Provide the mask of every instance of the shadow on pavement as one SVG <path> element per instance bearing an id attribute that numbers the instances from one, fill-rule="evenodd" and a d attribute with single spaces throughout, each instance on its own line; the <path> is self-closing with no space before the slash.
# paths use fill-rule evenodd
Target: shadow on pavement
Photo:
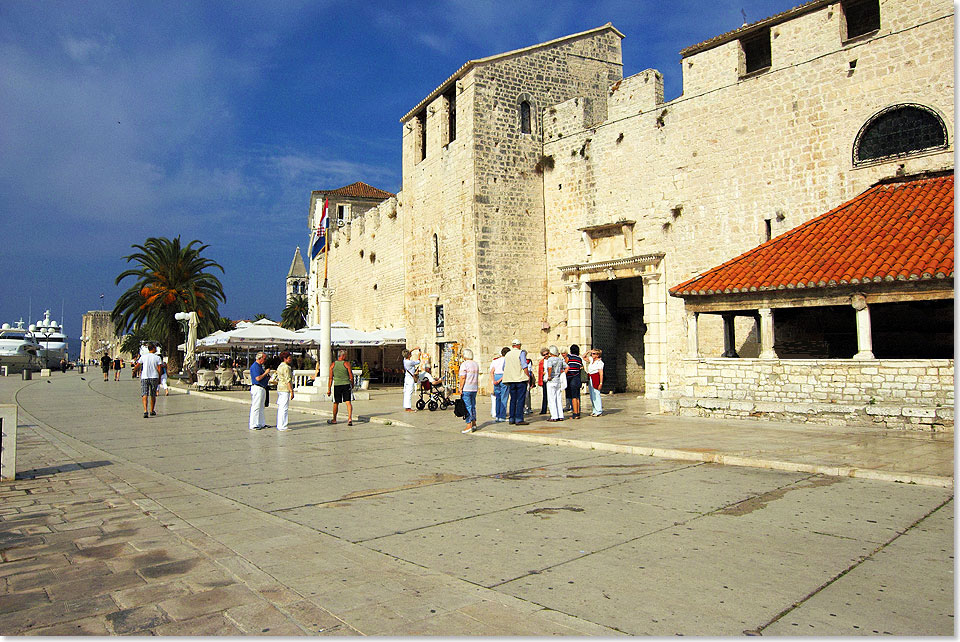
<path id="1" fill-rule="evenodd" d="M 112 465 L 112 461 L 99 461 L 83 462 L 66 464 L 59 466 L 52 466 L 19 471 L 15 474 L 17 479 L 33 479 L 39 477 L 49 476 L 61 473 Z"/>

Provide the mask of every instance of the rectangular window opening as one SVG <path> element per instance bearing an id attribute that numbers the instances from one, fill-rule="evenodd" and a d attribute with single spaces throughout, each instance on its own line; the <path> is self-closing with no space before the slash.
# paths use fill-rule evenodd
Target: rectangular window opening
<path id="1" fill-rule="evenodd" d="M 744 38 L 740 40 L 741 49 L 744 63 L 742 76 L 749 75 L 770 68 L 772 63 L 770 32 L 770 28 L 765 28 L 756 33 Z"/>
<path id="2" fill-rule="evenodd" d="M 416 115 L 416 119 L 418 132 L 418 152 L 416 156 L 418 162 L 424 160 L 427 154 L 427 118 L 426 109 Z"/>
<path id="3" fill-rule="evenodd" d="M 456 110 L 456 84 L 444 94 L 447 111 L 447 136 L 446 145 L 456 140 L 457 133 Z"/>
<path id="4" fill-rule="evenodd" d="M 880 29 L 880 13 L 879 0 L 842 0 L 841 5 L 845 23 L 845 41 L 875 32 Z"/>
<path id="5" fill-rule="evenodd" d="M 765 219 L 765 241 L 771 240 L 772 236 L 772 221 L 769 219 Z"/>

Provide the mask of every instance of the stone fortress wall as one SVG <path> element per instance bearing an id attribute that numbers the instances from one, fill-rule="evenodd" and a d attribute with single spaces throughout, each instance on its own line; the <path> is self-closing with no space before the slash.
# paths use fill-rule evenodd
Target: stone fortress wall
<path id="1" fill-rule="evenodd" d="M 736 39 L 683 58 L 684 95 L 662 103 L 662 77 L 649 69 L 610 87 L 606 121 L 594 123 L 590 104 L 578 98 L 546 109 L 544 120 L 544 152 L 554 166 L 544 172 L 550 322 L 561 327 L 555 342 L 586 341 L 590 336 L 589 319 L 576 319 L 577 293 L 570 290 L 577 278 L 565 278 L 559 267 L 663 252 L 660 264 L 647 267 L 643 294 L 647 395 L 679 385 L 685 348 L 683 301 L 666 295 L 666 289 L 765 241 L 767 220 L 774 237 L 851 198 L 881 178 L 900 173 L 953 168 L 953 150 L 863 167 L 852 166 L 852 146 L 859 130 L 873 114 L 894 103 L 919 103 L 939 112 L 953 137 L 953 11 L 950 2 L 883 2 L 881 30 L 873 37 L 843 44 L 840 3 L 828 4 L 771 27 L 771 69 L 751 77 L 740 78 L 740 44 Z M 605 246 L 595 238 L 593 249 L 580 242 L 578 228 L 633 219 L 632 238 L 617 237 Z M 723 351 L 720 319 L 701 316 L 701 349 L 707 357 Z M 739 319 L 738 337 L 754 337 L 750 319 Z M 740 346 L 741 355 L 756 354 L 755 345 Z M 603 273 L 582 280 L 609 278 Z"/>
<path id="2" fill-rule="evenodd" d="M 328 270 L 328 286 L 334 290 L 332 313 L 332 321 L 345 323 L 354 328 L 368 330 L 402 328 L 404 293 L 404 262 L 402 226 L 399 213 L 398 195 L 362 212 L 353 212 L 351 222 L 330 233 L 330 250 Z M 324 266 L 322 253 L 312 261 L 311 279 L 322 287 Z M 311 323 L 319 323 L 319 318 L 314 318 Z M 311 310 L 314 317 L 318 314 L 316 310 Z"/>
<path id="3" fill-rule="evenodd" d="M 583 93 L 600 101 L 610 83 L 621 77 L 619 34 L 611 26 L 477 63 L 450 86 L 456 95 L 456 139 L 449 142 L 448 92 L 435 96 L 405 118 L 403 150 L 404 197 L 411 216 L 405 220 L 405 238 L 412 242 L 408 267 L 407 345 L 425 347 L 438 342 L 457 340 L 471 347 L 483 362 L 518 335 L 529 346 L 543 341 L 542 325 L 545 318 L 542 177 L 536 166 L 542 156 L 540 113 L 543 107 Z M 436 337 L 434 306 L 443 304 L 446 320 L 445 337 Z M 521 132 L 520 103 L 526 101 L 531 107 L 530 133 Z M 427 146 L 425 158 L 421 158 L 421 119 L 425 119 Z M 438 234 L 440 262 L 435 261 L 433 235 Z"/>
<path id="4" fill-rule="evenodd" d="M 602 335 L 600 325 L 619 328 L 619 358 L 608 366 L 624 388 L 652 397 L 675 398 L 687 373 L 684 302 L 667 294 L 669 288 L 837 206 L 884 177 L 953 168 L 953 6 L 944 0 L 882 1 L 880 31 L 847 41 L 841 2 L 813 2 L 770 24 L 771 62 L 769 69 L 744 75 L 744 55 L 735 33 L 682 51 L 683 95 L 664 102 L 662 74 L 652 68 L 622 79 L 619 33 L 611 26 L 468 63 L 403 118 L 403 193 L 397 196 L 396 219 L 362 215 L 336 234 L 330 269 L 339 275 L 333 317 L 365 330 L 403 318 L 408 346 L 424 348 L 437 358 L 444 342 L 457 341 L 472 348 L 483 365 L 515 335 L 531 350 L 549 343 L 591 345 Z M 900 103 L 917 103 L 938 112 L 948 129 L 949 149 L 896 160 L 853 166 L 852 150 L 857 133 L 876 112 Z M 700 314 L 700 349 L 708 362 L 723 351 L 721 318 Z M 759 354 L 752 320 L 737 318 L 738 353 L 747 359 Z M 521 132 L 520 101 L 531 105 L 531 133 Z M 445 333 L 436 335 L 436 306 L 445 308 Z M 375 247 L 376 264 L 358 255 Z M 450 108 L 455 109 L 455 136 L 451 134 Z"/>

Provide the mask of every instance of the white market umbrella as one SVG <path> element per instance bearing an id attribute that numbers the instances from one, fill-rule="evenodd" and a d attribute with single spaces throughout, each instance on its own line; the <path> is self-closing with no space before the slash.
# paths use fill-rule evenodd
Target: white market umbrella
<path id="1" fill-rule="evenodd" d="M 385 345 L 405 345 L 406 341 L 405 328 L 397 328 L 395 329 L 384 329 L 372 331 L 366 334 L 370 335 L 374 338 L 378 339 Z"/>
<path id="2" fill-rule="evenodd" d="M 348 346 L 359 347 L 378 346 L 382 344 L 382 340 L 370 333 L 350 328 L 346 323 L 340 322 L 331 323 L 330 335 L 330 343 L 334 346 Z M 308 345 L 321 345 L 321 326 L 316 325 L 298 330 L 296 334 L 304 338 Z"/>
<path id="3" fill-rule="evenodd" d="M 262 319 L 244 327 L 223 333 L 213 338 L 212 343 L 203 345 L 214 346 L 260 347 L 279 345 L 294 345 L 299 346 L 305 343 L 304 338 L 293 331 L 283 328 L 275 322 L 268 319 Z"/>

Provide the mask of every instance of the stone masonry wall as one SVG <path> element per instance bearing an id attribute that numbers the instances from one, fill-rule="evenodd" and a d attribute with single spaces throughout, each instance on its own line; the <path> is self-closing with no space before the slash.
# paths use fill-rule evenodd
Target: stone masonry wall
<path id="1" fill-rule="evenodd" d="M 774 360 L 720 359 L 684 360 L 687 378 L 680 397 L 662 401 L 662 408 L 676 414 L 759 418 L 794 419 L 839 425 L 872 423 L 894 428 L 952 429 L 954 408 L 954 360 Z"/>
<path id="2" fill-rule="evenodd" d="M 740 80 L 736 40 L 683 59 L 684 95 L 671 101 L 654 105 L 658 81 L 651 69 L 611 86 L 609 119 L 574 132 L 572 124 L 582 117 L 583 104 L 568 103 L 548 108 L 544 122 L 544 153 L 554 164 L 544 172 L 548 314 L 558 344 L 569 341 L 563 325 L 568 296 L 559 267 L 662 252 L 661 281 L 650 284 L 666 298 L 663 355 L 647 350 L 648 361 L 664 364 L 663 380 L 646 384 L 647 395 L 662 385 L 668 390 L 682 384 L 681 359 L 686 355 L 683 300 L 665 296 L 665 290 L 765 241 L 765 220 L 769 220 L 775 237 L 861 193 L 882 177 L 953 168 L 954 78 L 953 7 L 945 0 L 914 2 L 888 0 L 881 3 L 881 30 L 873 37 L 841 44 L 839 2 L 815 10 L 773 27 L 771 70 Z M 897 103 L 920 103 L 941 113 L 952 145 L 946 150 L 878 164 L 853 167 L 852 146 L 859 130 L 876 112 Z M 633 219 L 633 245 L 608 256 L 588 255 L 577 229 Z M 706 356 L 718 355 L 723 346 L 718 323 L 701 329 L 701 346 Z M 747 326 L 738 329 L 738 338 L 750 331 Z M 645 290 L 645 306 L 655 298 Z"/>
<path id="3" fill-rule="evenodd" d="M 403 233 L 397 198 L 390 198 L 361 215 L 355 216 L 350 225 L 343 226 L 331 239 L 328 272 L 328 284 L 334 291 L 331 301 L 331 321 L 347 323 L 352 328 L 366 331 L 403 327 L 404 283 Z M 323 272 L 323 253 L 311 262 L 311 279 L 317 279 L 322 286 Z"/>
<path id="4" fill-rule="evenodd" d="M 439 363 L 441 342 L 458 341 L 475 349 L 479 332 L 476 315 L 476 243 L 475 238 L 473 113 L 474 77 L 472 71 L 456 83 L 456 140 L 448 141 L 446 101 L 442 95 L 426 105 L 427 143 L 426 158 L 419 160 L 417 152 L 420 133 L 415 119 L 403 126 L 403 233 L 406 246 L 406 284 L 405 315 L 407 347 L 420 347 Z M 435 313 L 437 304 L 444 306 L 445 330 L 443 337 L 437 337 Z M 434 247 L 434 234 L 437 238 L 436 251 Z"/>
<path id="5" fill-rule="evenodd" d="M 622 77 L 620 36 L 612 30 L 605 30 L 489 63 L 478 70 L 476 80 L 474 142 L 476 153 L 477 298 L 482 355 L 490 355 L 517 335 L 532 350 L 546 339 L 541 329 L 546 316 L 542 166 L 538 166 L 542 155 L 542 132 L 545 108 L 577 96 L 585 106 L 586 125 L 605 119 L 607 88 Z M 531 104 L 531 134 L 520 133 L 519 104 L 525 99 Z"/>

